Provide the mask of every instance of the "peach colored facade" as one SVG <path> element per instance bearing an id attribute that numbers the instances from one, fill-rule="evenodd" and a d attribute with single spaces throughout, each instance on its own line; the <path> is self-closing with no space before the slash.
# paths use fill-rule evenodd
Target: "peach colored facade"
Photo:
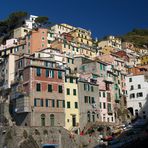
<path id="1" fill-rule="evenodd" d="M 26 36 L 26 43 L 27 41 L 26 45 L 27 43 L 28 52 L 32 54 L 33 53 L 42 49 L 47 48 L 48 41 L 47 39 L 47 35 L 48 29 L 40 28 L 36 30 L 32 30 L 32 32 Z"/>

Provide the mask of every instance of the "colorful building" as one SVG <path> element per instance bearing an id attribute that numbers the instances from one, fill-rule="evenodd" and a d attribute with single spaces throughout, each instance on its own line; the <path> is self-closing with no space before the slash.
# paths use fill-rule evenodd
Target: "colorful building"
<path id="1" fill-rule="evenodd" d="M 17 126 L 18 125 L 41 126 L 65 126 L 65 113 L 64 84 L 64 73 L 65 73 L 64 69 L 60 68 L 59 64 L 53 61 L 40 59 L 41 58 L 36 58 L 25 55 L 16 61 L 16 78 L 13 84 L 12 85 L 11 102 L 12 104 L 13 116 L 16 121 Z"/>
<path id="2" fill-rule="evenodd" d="M 144 54 L 146 55 L 143 55 L 140 57 L 141 65 L 147 65 L 148 63 L 148 54 Z"/>
<path id="3" fill-rule="evenodd" d="M 30 32 L 26 35 L 26 49 L 28 49 L 28 53 L 31 54 L 42 49 L 47 48 L 48 43 L 47 36 L 48 29 L 40 28 L 36 28 L 38 29 L 35 29 Z"/>
<path id="4" fill-rule="evenodd" d="M 78 77 L 74 76 L 76 75 L 68 74 L 70 75 L 65 75 L 65 81 L 64 85 L 65 91 L 65 128 L 69 130 L 71 130 L 76 127 L 79 127 L 79 106 L 78 89 Z"/>

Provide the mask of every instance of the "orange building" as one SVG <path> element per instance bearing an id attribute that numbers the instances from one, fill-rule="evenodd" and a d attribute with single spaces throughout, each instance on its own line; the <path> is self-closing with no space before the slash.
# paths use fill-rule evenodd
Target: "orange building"
<path id="1" fill-rule="evenodd" d="M 133 67 L 128 69 L 128 73 L 131 74 L 132 73 L 134 75 L 140 75 L 145 73 L 148 72 L 148 65 L 143 65 L 145 66 L 141 66 Z"/>
<path id="2" fill-rule="evenodd" d="M 32 53 L 31 54 L 42 49 L 47 48 L 48 41 L 47 38 L 48 29 L 43 28 L 40 28 L 33 30 L 26 35 L 26 44 L 28 51 L 28 53 Z"/>

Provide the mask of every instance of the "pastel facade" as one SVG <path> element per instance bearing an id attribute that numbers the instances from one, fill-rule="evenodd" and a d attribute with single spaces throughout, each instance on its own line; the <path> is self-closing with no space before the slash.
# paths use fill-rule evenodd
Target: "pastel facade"
<path id="1" fill-rule="evenodd" d="M 145 74 L 139 75 L 132 75 L 132 74 L 127 76 L 126 78 L 127 90 L 127 107 L 133 116 L 138 117 L 142 117 L 140 118 L 147 119 L 148 117 L 148 101 L 147 103 L 148 95 L 148 84 L 147 77 L 148 79 L 147 75 L 148 76 L 145 72 Z"/>
<path id="2" fill-rule="evenodd" d="M 87 45 L 88 46 L 92 46 L 92 43 L 91 32 L 81 28 L 78 28 L 69 33 L 75 38 L 75 41 L 81 44 Z"/>
<path id="3" fill-rule="evenodd" d="M 65 78 L 64 89 L 65 87 L 65 127 L 66 129 L 71 130 L 75 127 L 79 127 L 80 122 L 79 121 L 79 107 L 80 109 L 79 105 L 78 90 L 78 86 L 77 82 L 78 82 L 77 80 L 78 78 L 74 76 L 70 75 L 66 75 Z"/>
<path id="4" fill-rule="evenodd" d="M 33 30 L 29 33 L 26 35 L 26 49 L 28 49 L 28 53 L 31 54 L 37 51 L 41 50 L 45 48 L 47 48 L 48 43 L 47 36 L 48 29 L 40 28 L 36 30 Z"/>
<path id="5" fill-rule="evenodd" d="M 27 34 L 30 30 L 31 32 L 31 29 L 23 27 L 18 27 L 20 28 L 14 29 L 13 37 L 16 38 L 24 38 Z"/>
<path id="6" fill-rule="evenodd" d="M 141 65 L 147 65 L 148 63 L 148 54 L 146 54 L 140 57 Z"/>
<path id="7" fill-rule="evenodd" d="M 80 130 L 82 131 L 85 127 L 87 124 L 92 123 L 96 123 L 94 122 L 99 121 L 99 115 L 100 117 L 99 112 L 100 114 L 99 107 L 99 101 L 98 90 L 99 92 L 98 84 L 97 86 L 95 79 L 93 82 L 93 79 L 90 79 L 90 81 L 88 81 L 82 78 L 80 78 L 78 82 L 78 87 L 79 101 L 80 111 L 79 109 L 80 115 L 80 121 L 79 119 L 80 125 Z"/>
<path id="8" fill-rule="evenodd" d="M 35 28 L 35 19 L 39 16 L 31 15 L 25 20 L 25 26 L 26 28 L 33 29 L 34 26 Z"/>
<path id="9" fill-rule="evenodd" d="M 15 60 L 16 60 L 18 56 L 13 54 L 9 54 L 0 64 L 0 79 L 1 85 L 0 87 L 2 91 L 2 88 L 6 89 L 11 88 L 11 84 L 13 80 L 14 82 L 15 76 Z"/>
<path id="10" fill-rule="evenodd" d="M 16 61 L 16 69 L 17 77 L 16 81 L 12 84 L 12 88 L 11 101 L 13 105 L 13 115 L 16 121 L 17 126 L 18 125 L 41 126 L 64 126 L 65 124 L 65 113 L 64 108 L 65 104 L 64 93 L 64 70 L 60 68 L 59 68 L 58 64 L 52 61 L 47 60 L 43 60 L 36 58 L 25 56 Z"/>
<path id="11" fill-rule="evenodd" d="M 100 48 L 109 47 L 107 46 L 119 49 L 121 49 L 121 39 L 117 38 L 113 36 L 108 36 L 106 40 L 101 41 L 98 43 L 98 47 Z"/>

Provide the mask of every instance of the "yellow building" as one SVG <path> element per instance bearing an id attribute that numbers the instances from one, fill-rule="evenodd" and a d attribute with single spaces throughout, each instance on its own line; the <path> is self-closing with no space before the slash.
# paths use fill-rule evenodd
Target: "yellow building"
<path id="1" fill-rule="evenodd" d="M 141 59 L 141 65 L 147 65 L 148 63 L 148 54 L 144 54 L 146 55 L 141 56 L 140 61 Z"/>
<path id="2" fill-rule="evenodd" d="M 14 29 L 13 36 L 15 38 L 21 38 L 25 37 L 26 34 L 30 31 L 32 30 L 24 27 L 20 27 L 16 29 Z"/>
<path id="3" fill-rule="evenodd" d="M 110 53 L 116 50 L 112 47 L 107 47 L 109 46 L 102 48 L 101 53 L 106 54 L 112 54 Z"/>
<path id="4" fill-rule="evenodd" d="M 69 33 L 74 37 L 76 42 L 87 45 L 88 46 L 92 46 L 92 43 L 91 32 L 84 29 L 78 28 L 74 30 Z"/>
<path id="5" fill-rule="evenodd" d="M 77 43 L 65 41 L 62 39 L 57 39 L 55 40 L 51 43 L 51 47 L 54 48 L 60 49 L 62 51 L 60 52 L 72 53 L 74 55 L 84 55 L 91 58 L 96 56 L 96 50 L 91 47 L 87 47 L 84 45 Z"/>
<path id="6" fill-rule="evenodd" d="M 65 85 L 64 83 L 65 87 L 65 128 L 69 130 L 71 130 L 75 127 L 79 127 L 79 114 L 78 93 L 77 78 L 76 76 L 68 75 L 66 76 L 65 77 Z"/>

